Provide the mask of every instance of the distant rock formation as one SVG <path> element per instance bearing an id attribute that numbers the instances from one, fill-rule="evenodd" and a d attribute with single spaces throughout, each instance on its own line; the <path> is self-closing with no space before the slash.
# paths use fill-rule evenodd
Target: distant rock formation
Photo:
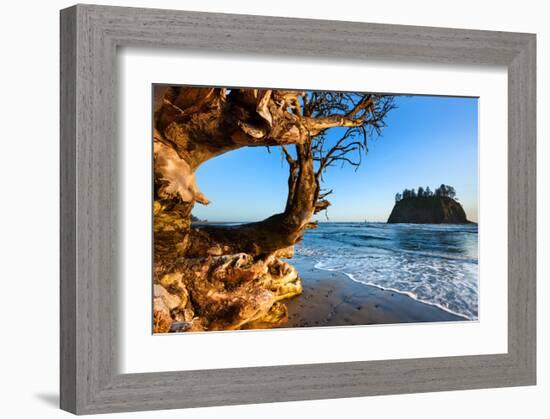
<path id="1" fill-rule="evenodd" d="M 201 219 L 197 217 L 192 214 L 191 217 L 191 222 L 195 222 L 204 223 L 209 222 L 205 219 Z"/>
<path id="2" fill-rule="evenodd" d="M 461 204 L 451 197 L 445 196 L 423 196 L 421 197 L 410 197 L 402 199 L 396 202 L 387 222 L 390 223 L 406 223 L 429 224 L 467 224 L 472 223 L 467 220 L 465 212 Z"/>

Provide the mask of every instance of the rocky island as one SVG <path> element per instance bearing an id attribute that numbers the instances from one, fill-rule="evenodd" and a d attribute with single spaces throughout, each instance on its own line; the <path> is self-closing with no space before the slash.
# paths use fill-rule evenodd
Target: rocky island
<path id="1" fill-rule="evenodd" d="M 396 194 L 395 204 L 387 222 L 392 223 L 438 224 L 467 224 L 471 223 L 467 218 L 464 210 L 461 204 L 455 199 L 456 193 L 452 186 L 443 184 L 432 193 L 429 187 L 425 188 L 419 187 L 418 191 L 405 189 L 402 194 Z"/>

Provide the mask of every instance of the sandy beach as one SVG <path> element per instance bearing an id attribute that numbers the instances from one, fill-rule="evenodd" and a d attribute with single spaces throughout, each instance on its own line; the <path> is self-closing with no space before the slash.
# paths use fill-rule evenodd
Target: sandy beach
<path id="1" fill-rule="evenodd" d="M 286 301 L 289 311 L 289 321 L 281 327 L 311 327 L 355 325 L 392 324 L 390 323 L 465 321 L 465 318 L 455 315 L 437 307 L 420 302 L 406 295 L 384 290 L 355 282 L 342 273 L 320 270 L 315 268 L 313 262 L 289 261 L 296 267 L 302 279 L 303 294 Z"/>

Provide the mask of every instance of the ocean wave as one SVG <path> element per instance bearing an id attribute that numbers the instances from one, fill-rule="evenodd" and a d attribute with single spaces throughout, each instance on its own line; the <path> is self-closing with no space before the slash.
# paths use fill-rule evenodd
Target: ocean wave
<path id="1" fill-rule="evenodd" d="M 371 234 L 373 224 L 355 223 L 328 223 L 311 232 L 307 232 L 302 243 L 296 246 L 296 258 L 306 258 L 314 261 L 317 269 L 341 272 L 356 282 L 403 294 L 415 299 L 469 319 L 478 319 L 478 277 L 477 234 L 472 234 L 478 227 L 461 227 L 466 233 L 456 226 L 382 225 L 376 226 L 377 234 Z"/>
<path id="2" fill-rule="evenodd" d="M 408 296 L 413 299 L 428 305 L 434 306 L 439 308 L 454 315 L 464 318 L 466 320 L 476 320 L 477 316 L 473 317 L 469 317 L 459 312 L 454 311 L 451 309 L 438 303 L 433 302 L 426 300 L 424 300 L 414 293 L 410 291 L 405 291 L 390 287 L 385 287 L 375 283 L 371 282 L 362 281 L 358 279 L 352 274 L 345 272 L 340 272 L 342 273 L 353 281 L 361 284 L 374 287 L 385 291 L 389 291 Z M 338 271 L 337 270 L 325 268 L 318 263 L 313 266 L 317 269 L 332 272 Z"/>
<path id="3" fill-rule="evenodd" d="M 444 259 L 462 261 L 467 263 L 478 264 L 478 258 L 457 253 L 449 253 L 430 251 L 416 250 L 400 249 L 377 245 L 362 245 L 355 243 L 349 243 L 344 240 L 333 240 L 335 241 L 353 247 L 360 247 L 366 249 L 380 250 L 393 253 L 397 255 L 408 255 L 420 257 Z M 296 249 L 297 254 L 305 256 L 334 256 L 335 252 L 334 249 L 326 248 L 318 248 L 301 246 L 297 246 Z"/>
<path id="4" fill-rule="evenodd" d="M 385 237 L 372 235 L 361 234 L 353 236 L 363 240 L 384 240 L 388 241 L 392 239 Z"/>

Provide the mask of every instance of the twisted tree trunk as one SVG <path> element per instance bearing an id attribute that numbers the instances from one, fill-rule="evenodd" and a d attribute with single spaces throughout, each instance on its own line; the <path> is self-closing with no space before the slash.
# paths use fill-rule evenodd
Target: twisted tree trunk
<path id="1" fill-rule="evenodd" d="M 154 327 L 157 332 L 173 330 L 175 325 L 183 330 L 208 330 L 281 325 L 287 320 L 286 308 L 279 300 L 301 293 L 301 284 L 295 269 L 278 258 L 292 256 L 293 247 L 302 237 L 306 229 L 315 227 L 310 221 L 314 214 L 331 204 L 320 193 L 319 176 L 325 168 L 351 150 L 354 143 L 342 145 L 348 136 L 365 125 L 365 117 L 376 112 L 371 95 L 363 97 L 344 112 L 333 114 L 326 111 L 326 96 L 317 96 L 314 106 L 302 92 L 276 90 L 175 87 L 155 87 L 154 139 L 154 270 L 155 294 Z M 195 226 L 191 225 L 191 211 L 196 202 L 207 206 L 209 200 L 198 188 L 195 176 L 197 168 L 208 160 L 240 147 L 280 146 L 289 165 L 288 193 L 285 210 L 262 221 L 233 227 Z M 331 127 L 346 127 L 346 136 L 324 156 L 315 155 L 323 152 L 322 147 L 311 142 Z M 295 148 L 295 157 L 286 149 L 287 145 Z M 340 109 L 346 103 L 338 96 Z M 315 170 L 315 161 L 319 162 L 319 170 Z"/>
<path id="2" fill-rule="evenodd" d="M 210 254 L 220 255 L 244 252 L 255 256 L 270 254 L 277 250 L 293 245 L 301 236 L 314 212 L 316 199 L 319 192 L 319 182 L 315 175 L 310 140 L 310 131 L 302 118 L 288 111 L 289 103 L 284 93 L 251 89 L 234 91 L 227 95 L 224 89 L 187 88 L 183 89 L 168 89 L 162 97 L 156 113 L 155 148 L 155 190 L 157 205 L 158 232 L 168 229 L 172 235 L 174 223 L 188 238 L 179 238 L 178 254 L 189 257 L 200 257 Z M 243 147 L 285 145 L 296 144 L 297 160 L 287 159 L 291 165 L 287 203 L 284 213 L 274 215 L 263 221 L 229 229 L 212 227 L 192 228 L 181 219 L 189 219 L 191 209 L 195 203 L 208 204 L 208 200 L 197 188 L 194 171 L 204 162 L 221 154 Z M 164 237 L 155 237 L 159 255 L 166 250 Z"/>
<path id="3" fill-rule="evenodd" d="M 306 130 L 297 116 L 287 111 L 289 105 L 283 96 L 273 97 L 271 91 L 250 90 L 236 91 L 227 94 L 224 89 L 167 89 L 157 97 L 154 144 L 155 164 L 154 240 L 155 244 L 155 328 L 157 332 L 168 331 L 178 319 L 189 330 L 208 330 L 263 326 L 280 324 L 287 320 L 286 307 L 277 301 L 301 293 L 301 284 L 294 268 L 277 258 L 282 255 L 292 256 L 292 247 L 301 237 L 314 211 L 318 185 L 315 176 L 310 146 L 307 142 Z M 296 143 L 297 158 L 289 175 L 289 196 L 285 211 L 260 222 L 229 228 L 209 226 L 193 227 L 190 220 L 191 211 L 195 203 L 208 204 L 208 200 L 198 189 L 195 178 L 195 170 L 204 162 L 223 153 L 247 146 L 270 146 Z M 232 274 L 227 274 L 229 268 L 233 269 Z M 225 275 L 215 275 L 223 270 Z"/>

